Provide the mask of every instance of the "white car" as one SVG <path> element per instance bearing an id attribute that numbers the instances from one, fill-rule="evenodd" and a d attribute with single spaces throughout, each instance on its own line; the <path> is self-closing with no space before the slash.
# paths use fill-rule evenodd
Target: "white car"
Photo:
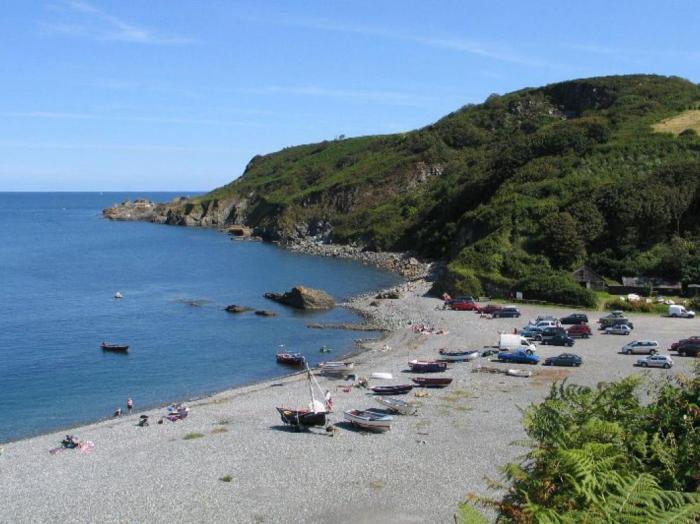
<path id="1" fill-rule="evenodd" d="M 651 355 L 637 360 L 637 365 L 643 367 L 659 367 L 667 369 L 671 368 L 673 364 L 671 357 L 667 355 Z"/>
<path id="2" fill-rule="evenodd" d="M 642 340 L 636 341 L 636 340 L 627 344 L 622 347 L 621 352 L 629 355 L 634 353 L 641 354 L 648 354 L 653 355 L 658 352 L 659 348 L 658 342 L 653 340 Z"/>

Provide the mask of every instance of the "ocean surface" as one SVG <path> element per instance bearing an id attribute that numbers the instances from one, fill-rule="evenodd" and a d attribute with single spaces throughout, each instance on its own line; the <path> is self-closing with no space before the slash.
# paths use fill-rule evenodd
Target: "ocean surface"
<path id="1" fill-rule="evenodd" d="M 0 193 L 0 428 L 0 443 L 109 416 L 131 396 L 137 409 L 198 396 L 291 372 L 274 361 L 281 344 L 288 350 L 303 352 L 312 364 L 322 360 L 334 360 L 353 349 L 353 339 L 369 334 L 338 330 L 306 329 L 308 322 L 357 322 L 359 316 L 343 308 L 318 313 L 298 312 L 261 298 L 265 291 L 285 291 L 297 283 L 324 289 L 341 301 L 353 295 L 399 282 L 398 276 L 353 262 L 292 253 L 268 244 L 234 241 L 219 231 L 132 222 L 110 222 L 101 217 L 101 209 L 128 198 L 145 197 L 164 202 L 180 193 Z M 232 303 L 276 311 L 276 318 L 257 317 L 251 313 L 233 315 L 222 310 Z M 102 352 L 99 346 L 102 341 L 130 344 L 129 355 Z M 321 354 L 318 349 L 325 344 L 334 349 L 331 354 Z M 112 298 L 118 290 L 125 296 L 121 301 Z"/>

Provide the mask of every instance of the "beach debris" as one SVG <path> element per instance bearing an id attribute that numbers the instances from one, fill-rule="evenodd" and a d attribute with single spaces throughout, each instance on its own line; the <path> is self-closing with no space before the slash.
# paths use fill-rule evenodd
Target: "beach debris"
<path id="1" fill-rule="evenodd" d="M 528 370 L 516 369 L 506 369 L 495 367 L 478 365 L 471 371 L 474 373 L 478 373 L 503 374 L 509 376 L 528 378 L 532 376 L 532 372 Z"/>
<path id="2" fill-rule="evenodd" d="M 432 396 L 430 395 L 432 394 L 426 391 L 419 391 L 415 392 L 415 397 L 423 398 Z"/>

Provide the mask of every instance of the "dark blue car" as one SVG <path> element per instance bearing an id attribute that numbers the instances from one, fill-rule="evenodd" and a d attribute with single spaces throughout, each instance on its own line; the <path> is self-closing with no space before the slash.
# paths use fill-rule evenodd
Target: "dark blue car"
<path id="1" fill-rule="evenodd" d="M 529 354 L 524 351 L 517 351 L 513 352 L 500 352 L 498 355 L 498 360 L 504 362 L 508 362 L 528 364 L 532 364 L 536 365 L 540 360 L 538 356 L 533 354 Z"/>

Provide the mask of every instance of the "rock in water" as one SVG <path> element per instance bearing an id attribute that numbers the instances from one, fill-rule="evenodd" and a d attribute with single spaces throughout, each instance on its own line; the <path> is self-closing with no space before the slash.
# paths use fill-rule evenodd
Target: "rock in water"
<path id="1" fill-rule="evenodd" d="M 324 291 L 300 286 L 296 286 L 289 291 L 283 294 L 275 293 L 265 293 L 264 297 L 282 304 L 301 309 L 317 310 L 318 309 L 329 309 L 335 307 L 335 299 Z"/>
<path id="2" fill-rule="evenodd" d="M 268 317 L 272 317 L 276 316 L 276 313 L 268 310 L 256 310 L 254 313 L 255 315 Z"/>
<path id="3" fill-rule="evenodd" d="M 230 313 L 241 313 L 253 310 L 249 307 L 233 304 L 226 306 L 225 311 L 226 311 Z"/>

